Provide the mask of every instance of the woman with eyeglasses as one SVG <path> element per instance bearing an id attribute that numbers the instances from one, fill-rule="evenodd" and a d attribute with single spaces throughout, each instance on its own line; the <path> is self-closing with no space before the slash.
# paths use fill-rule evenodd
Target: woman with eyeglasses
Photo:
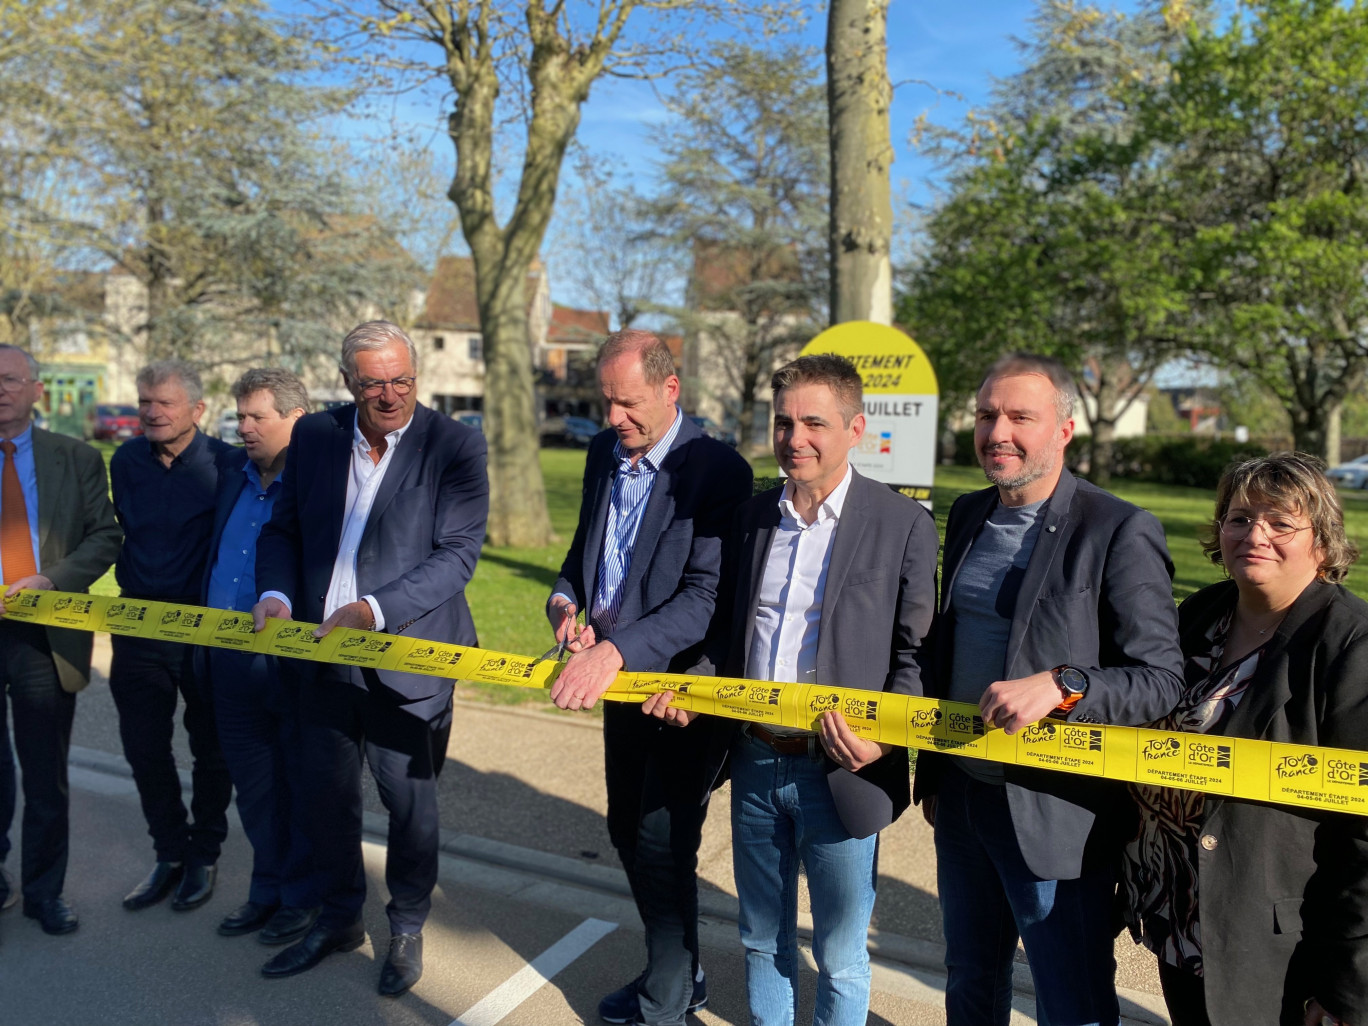
<path id="1" fill-rule="evenodd" d="M 1125 850 L 1121 895 L 1132 934 L 1158 956 L 1161 984 L 1174 1026 L 1368 1024 L 1368 818 L 1244 801 L 1167 788 L 1133 786 L 1140 817 L 1138 834 Z M 1219 484 L 1215 516 L 1203 549 L 1230 577 L 1184 600 L 1179 610 L 1186 688 L 1180 704 L 1158 728 L 1263 739 L 1281 743 L 1368 750 L 1368 606 L 1340 584 L 1359 552 L 1346 537 L 1340 501 L 1319 460 L 1301 453 L 1277 453 L 1228 468 Z"/>

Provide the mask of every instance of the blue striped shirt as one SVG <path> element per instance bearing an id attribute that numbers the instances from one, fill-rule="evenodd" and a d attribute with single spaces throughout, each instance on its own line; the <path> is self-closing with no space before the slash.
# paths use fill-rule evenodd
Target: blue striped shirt
<path id="1" fill-rule="evenodd" d="M 618 441 L 613 453 L 619 463 L 614 479 L 604 538 L 598 564 L 590 621 L 594 624 L 597 638 L 606 637 L 616 624 L 623 600 L 623 585 L 627 576 L 644 512 L 660 465 L 677 437 L 683 418 L 682 411 L 676 406 L 674 422 L 663 437 L 633 465 L 630 456 Z"/>

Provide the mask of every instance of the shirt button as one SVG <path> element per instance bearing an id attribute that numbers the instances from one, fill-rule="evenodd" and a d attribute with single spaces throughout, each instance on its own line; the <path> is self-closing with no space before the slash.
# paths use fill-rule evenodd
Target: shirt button
<path id="1" fill-rule="evenodd" d="M 233 581 L 233 583 L 239 583 L 239 578 L 234 578 Z"/>
<path id="2" fill-rule="evenodd" d="M 252 522 L 251 521 L 250 526 L 254 527 L 258 526 L 256 522 Z"/>
<path id="3" fill-rule="evenodd" d="M 248 555 L 248 550 L 244 549 L 243 551 L 242 549 L 242 554 L 246 555 L 247 553 Z"/>
<path id="4" fill-rule="evenodd" d="M 1214 835 L 1206 834 L 1201 836 L 1199 843 L 1204 850 L 1211 851 L 1216 849 L 1218 845 L 1218 840 Z"/>

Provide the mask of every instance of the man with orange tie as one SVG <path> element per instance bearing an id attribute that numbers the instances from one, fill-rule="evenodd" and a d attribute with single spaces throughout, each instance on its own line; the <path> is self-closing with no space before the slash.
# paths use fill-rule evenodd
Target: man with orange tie
<path id="1" fill-rule="evenodd" d="M 32 410 L 43 394 L 38 364 L 30 354 L 14 346 L 0 344 L 0 584 L 7 599 L 25 589 L 84 591 L 108 569 L 118 554 L 122 535 L 110 502 L 104 461 L 98 451 L 82 442 L 32 427 Z M 24 913 L 50 934 L 65 934 L 77 929 L 78 919 L 62 897 L 68 854 L 68 795 L 67 758 L 77 692 L 88 683 L 93 639 L 92 634 L 3 619 L 0 607 L 0 863 L 10 851 L 8 835 L 16 804 L 15 772 L 6 723 L 9 708 L 13 709 L 15 745 L 23 774 L 24 806 L 20 881 Z M 0 876 L 0 904 L 7 904 L 8 875 Z"/>

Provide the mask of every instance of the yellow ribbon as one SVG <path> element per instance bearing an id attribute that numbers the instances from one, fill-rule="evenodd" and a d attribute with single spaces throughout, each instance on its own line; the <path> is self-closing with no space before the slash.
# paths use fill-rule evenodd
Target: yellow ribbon
<path id="1" fill-rule="evenodd" d="M 824 685 L 801 685 L 728 678 L 648 673 L 620 673 L 604 698 L 633 703 L 665 690 L 675 692 L 674 707 L 718 716 L 813 730 L 825 712 L 839 711 L 856 735 L 885 743 L 1126 782 L 1175 787 L 1217 795 L 1368 815 L 1368 753 L 1222 736 L 1046 720 L 1012 735 L 985 727 L 976 705 Z M 261 633 L 254 632 L 251 614 L 189 605 L 48 591 L 24 591 L 5 602 L 6 618 L 38 624 L 494 684 L 549 689 L 562 664 L 520 655 L 388 634 L 340 628 L 315 639 L 315 624 L 272 619 Z"/>

